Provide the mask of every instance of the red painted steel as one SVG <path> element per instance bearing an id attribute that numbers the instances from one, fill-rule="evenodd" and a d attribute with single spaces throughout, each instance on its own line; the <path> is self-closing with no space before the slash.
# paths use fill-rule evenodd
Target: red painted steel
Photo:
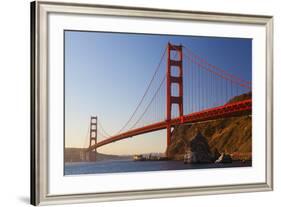
<path id="1" fill-rule="evenodd" d="M 123 139 L 163 129 L 167 129 L 167 148 L 171 142 L 171 130 L 174 126 L 188 123 L 192 123 L 236 116 L 245 115 L 245 114 L 250 115 L 252 110 L 252 99 L 237 102 L 223 105 L 218 107 L 211 108 L 186 115 L 183 115 L 183 55 L 190 61 L 191 61 L 205 70 L 227 81 L 230 81 L 232 88 L 232 82 L 247 89 L 251 89 L 251 83 L 234 76 L 223 70 L 217 67 L 207 63 L 204 59 L 200 58 L 192 53 L 187 55 L 183 54 L 183 47 L 182 45 L 173 45 L 169 43 L 158 65 L 151 81 L 145 93 L 133 114 L 122 128 L 117 134 L 99 142 L 97 142 L 97 117 L 91 117 L 90 145 L 87 151 L 89 152 L 93 151 L 95 156 L 97 148 Z M 147 93 L 156 74 L 160 67 L 161 62 L 167 50 L 167 54 L 166 83 L 166 120 L 147 125 L 147 126 L 136 128 L 123 133 L 121 132 L 128 124 L 132 119 L 138 109 L 143 101 L 145 96 Z M 178 105 L 179 115 L 177 118 L 172 118 L 172 104 Z M 172 89 L 172 84 L 176 84 L 178 87 L 178 95 L 174 95 Z M 134 127 L 146 112 L 150 103 L 141 116 L 133 126 Z M 152 99 L 153 100 L 161 86 L 165 80 L 164 78 Z M 172 68 L 178 70 L 178 75 L 172 74 Z M 177 56 L 172 58 L 171 52 Z M 205 63 L 208 67 L 203 67 Z M 95 119 L 96 123 L 92 123 Z M 91 128 L 95 126 L 95 130 Z M 93 137 L 92 133 L 96 133 Z M 198 102 L 202 104 L 202 101 Z M 200 97 L 200 90 L 199 95 Z"/>
<path id="2" fill-rule="evenodd" d="M 164 121 L 160 122 L 135 129 L 113 136 L 105 140 L 99 142 L 89 147 L 87 151 L 91 151 L 96 149 L 107 144 L 138 135 L 159 130 L 164 129 L 168 127 L 168 125 L 173 126 L 186 123 L 194 123 L 198 122 L 218 119 L 223 118 L 238 116 L 245 114 L 251 114 L 252 108 L 252 98 L 247 100 L 241 101 L 223 105 L 221 106 L 208 109 L 198 112 L 193 113 L 172 119 L 171 118 L 170 122 Z"/>
<path id="3" fill-rule="evenodd" d="M 167 89 L 166 93 L 167 95 L 166 100 L 167 98 L 166 113 L 167 117 L 166 117 L 167 139 L 167 147 L 170 145 L 171 141 L 171 122 L 172 106 L 173 104 L 178 105 L 179 115 L 181 118 L 183 115 L 183 74 L 182 61 L 183 57 L 182 50 L 182 46 L 180 45 L 173 45 L 169 43 L 168 42 L 167 51 L 167 67 L 166 71 L 167 83 Z M 172 84 L 177 84 L 178 86 L 179 95 L 175 97 L 172 93 Z M 172 51 L 176 52 L 178 57 L 177 60 L 171 58 L 171 53 Z M 172 73 L 172 67 L 173 67 L 179 71 L 178 76 L 174 76 Z"/>
<path id="4" fill-rule="evenodd" d="M 237 82 L 238 80 L 238 82 L 246 84 L 249 89 L 251 88 L 251 82 L 249 81 L 244 80 L 238 77 L 233 75 L 222 69 L 217 66 L 211 64 L 207 62 L 207 60 L 194 53 L 192 50 L 187 47 L 184 46 L 182 47 L 188 51 L 187 55 L 188 53 L 189 58 L 196 60 L 197 59 L 200 63 L 205 64 L 209 66 L 209 68 L 212 68 L 218 71 L 226 76 L 230 77 L 232 81 Z"/>
<path id="5" fill-rule="evenodd" d="M 97 122 L 98 124 L 97 116 L 92 116 L 90 120 L 90 132 L 89 143 L 89 147 L 90 147 L 97 144 Z M 93 149 L 91 153 L 89 155 L 89 160 L 94 161 L 96 161 L 96 156 L 97 148 L 96 148 L 94 149 Z"/>
<path id="6" fill-rule="evenodd" d="M 184 55 L 188 58 L 187 59 L 195 63 L 201 67 L 203 69 L 210 72 L 211 73 L 215 74 L 215 75 L 224 79 L 228 81 L 231 81 L 242 87 L 246 88 L 250 90 L 251 90 L 251 86 L 250 85 L 243 82 L 242 83 L 240 82 L 236 79 L 232 79 L 232 78 L 225 75 L 223 73 L 221 74 L 218 72 L 214 70 L 211 69 L 215 67 L 216 66 L 210 66 L 210 63 L 209 65 L 208 63 L 209 67 L 204 67 L 204 64 L 201 62 L 196 60 L 195 57 L 194 57 L 190 55 Z"/>

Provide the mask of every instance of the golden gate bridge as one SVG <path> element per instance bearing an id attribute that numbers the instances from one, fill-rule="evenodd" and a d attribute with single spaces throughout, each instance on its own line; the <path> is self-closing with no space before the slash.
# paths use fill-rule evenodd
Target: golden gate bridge
<path id="1" fill-rule="evenodd" d="M 166 129 L 167 133 L 167 149 L 171 142 L 171 137 L 174 127 L 181 124 L 192 123 L 236 116 L 240 116 L 246 114 L 251 114 L 252 108 L 252 99 L 228 101 L 240 95 L 251 92 L 251 81 L 244 80 L 210 63 L 187 47 L 183 45 L 175 45 L 168 43 L 163 52 L 151 80 L 148 85 L 142 97 L 128 120 L 116 134 L 112 135 L 106 132 L 102 125 L 96 116 L 92 116 L 90 120 L 89 133 L 88 137 L 89 143 L 85 153 L 89 153 L 89 159 L 95 162 L 97 149 L 98 148 L 120 140 L 159 130 Z M 164 70 L 162 66 L 166 56 L 166 63 Z"/>

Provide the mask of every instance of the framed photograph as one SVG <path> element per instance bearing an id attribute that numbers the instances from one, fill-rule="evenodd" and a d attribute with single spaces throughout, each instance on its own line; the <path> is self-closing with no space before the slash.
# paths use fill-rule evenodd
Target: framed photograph
<path id="1" fill-rule="evenodd" d="M 255 15 L 216 13 L 198 11 L 168 10 L 67 3 L 37 1 L 31 3 L 31 205 L 73 203 L 197 195 L 262 191 L 273 190 L 273 54 L 273 17 Z"/>

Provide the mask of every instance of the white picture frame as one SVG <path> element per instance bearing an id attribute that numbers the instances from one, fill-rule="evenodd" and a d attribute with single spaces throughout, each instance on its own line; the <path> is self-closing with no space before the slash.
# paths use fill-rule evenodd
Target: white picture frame
<path id="1" fill-rule="evenodd" d="M 152 198 L 227 193 L 262 191 L 273 190 L 273 75 L 273 17 L 267 16 L 215 13 L 177 10 L 165 10 L 149 8 L 136 8 L 83 4 L 36 1 L 31 3 L 31 59 L 31 106 L 32 110 L 31 117 L 31 125 L 32 129 L 31 138 L 31 204 L 35 205 L 44 204 L 49 204 L 108 201 L 117 200 Z M 253 180 L 240 183 L 238 181 L 231 184 L 219 183 L 213 183 L 204 185 L 182 186 L 169 184 L 153 188 L 149 185 L 132 188 L 128 185 L 125 189 L 118 188 L 91 190 L 90 188 L 84 191 L 79 190 L 88 182 L 90 178 L 83 176 L 80 180 L 79 176 L 62 180 L 63 173 L 59 174 L 60 170 L 63 166 L 62 162 L 55 163 L 54 158 L 61 153 L 54 154 L 61 149 L 60 143 L 63 143 L 63 137 L 56 143 L 52 140 L 53 130 L 50 133 L 50 127 L 52 127 L 52 120 L 49 115 L 52 109 L 57 107 L 51 101 L 53 80 L 60 75 L 53 72 L 50 78 L 50 72 L 54 67 L 51 59 L 53 51 L 49 44 L 54 40 L 52 31 L 56 31 L 68 21 L 52 21 L 52 15 L 68 19 L 72 14 L 77 18 L 82 17 L 93 18 L 97 16 L 112 18 L 147 19 L 166 21 L 170 21 L 170 24 L 181 22 L 194 22 L 206 24 L 223 24 L 227 27 L 229 25 L 242 25 L 244 28 L 257 26 L 261 32 L 261 38 L 264 38 L 264 47 L 260 47 L 264 56 L 261 57 L 266 76 L 257 75 L 255 79 L 261 79 L 265 84 L 260 86 L 264 91 L 264 104 L 260 106 L 264 116 L 264 121 L 258 120 L 256 123 L 260 122 L 264 128 L 264 133 L 262 142 L 265 143 L 263 156 L 260 160 L 264 160 L 262 175 L 265 179 L 255 181 L 253 175 Z M 76 191 L 66 190 L 69 185 L 75 183 Z M 70 21 L 72 27 L 83 28 L 79 26 L 80 18 L 75 24 Z M 136 179 L 127 175 L 125 179 Z M 61 55 L 56 55 L 59 63 Z M 177 173 L 177 176 L 184 176 L 183 173 Z M 146 179 L 149 179 L 150 174 L 146 174 Z M 163 177 L 168 176 L 172 174 L 165 175 L 160 173 Z M 126 25 L 122 27 L 126 32 Z M 57 127 L 63 124 L 58 122 Z M 63 95 L 58 92 L 57 96 Z M 58 190 L 58 186 L 63 186 Z M 262 40 L 257 37 L 260 42 Z M 58 185 L 51 184 L 58 183 Z"/>

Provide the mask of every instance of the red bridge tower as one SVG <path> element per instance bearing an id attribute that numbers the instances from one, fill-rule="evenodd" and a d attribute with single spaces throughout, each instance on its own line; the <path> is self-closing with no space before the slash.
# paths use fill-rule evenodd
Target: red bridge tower
<path id="1" fill-rule="evenodd" d="M 167 109 L 166 113 L 167 131 L 167 150 L 170 145 L 171 141 L 172 128 L 171 124 L 172 112 L 173 107 L 171 106 L 174 104 L 178 106 L 179 116 L 183 121 L 183 66 L 182 61 L 183 57 L 182 50 L 182 45 L 173 45 L 169 43 L 168 42 L 167 51 L 167 65 L 166 74 L 167 80 L 166 105 Z M 177 86 L 176 90 L 172 91 L 173 87 L 171 86 Z M 166 149 L 166 156 L 168 156 L 168 152 Z M 172 94 L 174 93 L 172 92 L 176 93 L 178 94 Z M 170 56 L 174 56 L 173 58 Z"/>
<path id="2" fill-rule="evenodd" d="M 90 147 L 95 144 L 97 143 L 97 116 L 91 116 L 90 123 L 90 136 L 89 147 Z M 93 151 L 90 151 L 89 154 L 89 161 L 96 161 L 96 157 L 97 149 L 95 149 L 97 148 L 93 149 Z"/>

